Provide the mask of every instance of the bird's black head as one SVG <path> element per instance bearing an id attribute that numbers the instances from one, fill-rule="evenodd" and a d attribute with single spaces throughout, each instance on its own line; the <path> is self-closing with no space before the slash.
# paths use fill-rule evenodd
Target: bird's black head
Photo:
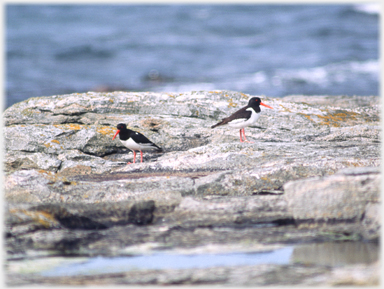
<path id="1" fill-rule="evenodd" d="M 127 129 L 126 124 L 120 123 L 117 125 L 117 129 L 119 130 L 123 130 Z"/>
<path id="2" fill-rule="evenodd" d="M 258 97 L 252 97 L 249 101 L 248 105 L 251 106 L 259 106 L 261 102 L 261 99 Z"/>
<path id="3" fill-rule="evenodd" d="M 255 108 L 257 108 L 257 110 L 255 111 L 259 112 L 260 110 L 260 105 L 267 107 L 271 109 L 274 109 L 268 105 L 265 104 L 260 101 L 262 100 L 258 97 L 252 97 L 249 101 L 248 106 Z"/>
<path id="4" fill-rule="evenodd" d="M 114 140 L 118 134 L 121 140 L 125 140 L 128 139 L 128 136 L 130 132 L 131 131 L 127 129 L 125 124 L 121 123 L 120 122 L 117 126 L 117 130 L 113 138 L 111 139 Z"/>

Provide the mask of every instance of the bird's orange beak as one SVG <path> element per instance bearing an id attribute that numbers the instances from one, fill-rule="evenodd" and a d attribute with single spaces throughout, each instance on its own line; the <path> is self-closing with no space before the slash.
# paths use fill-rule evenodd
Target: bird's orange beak
<path id="1" fill-rule="evenodd" d="M 261 102 L 260 101 L 260 105 L 262 105 L 268 108 L 273 109 L 273 108 Z"/>
<path id="2" fill-rule="evenodd" d="M 113 140 L 114 140 L 116 136 L 117 136 L 120 131 L 121 130 L 117 130 L 117 131 L 112 139 Z"/>

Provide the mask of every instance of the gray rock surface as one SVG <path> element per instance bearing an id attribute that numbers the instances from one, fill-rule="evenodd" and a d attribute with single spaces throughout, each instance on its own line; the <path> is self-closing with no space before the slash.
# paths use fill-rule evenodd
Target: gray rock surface
<path id="1" fill-rule="evenodd" d="M 52 277 L 38 278 L 34 276 L 27 276 L 10 275 L 9 278 L 12 283 L 19 286 L 33 284 L 50 286 L 65 285 L 77 286 L 90 285 L 120 285 L 124 284 L 129 285 L 192 285 L 199 286 L 203 285 L 248 286 L 285 286 L 289 285 L 314 286 L 379 286 L 379 274 L 380 268 L 378 264 L 368 266 L 362 265 L 358 265 L 332 269 L 326 266 L 290 265 L 265 265 L 232 267 L 217 267 L 205 269 L 183 269 L 177 270 L 173 269 L 160 271 L 156 270 L 146 271 L 142 272 L 138 271 L 116 274 L 105 274 L 102 276 L 78 276 L 69 278 L 63 277 Z"/>
<path id="2" fill-rule="evenodd" d="M 364 217 L 362 222 L 364 230 L 363 229 L 364 238 L 369 240 L 372 239 L 378 239 L 380 238 L 381 226 L 381 217 L 382 215 L 380 209 L 381 211 L 381 202 L 375 202 L 373 203 L 368 203 L 366 207 L 365 208 Z"/>
<path id="3" fill-rule="evenodd" d="M 330 100 L 325 97 L 298 97 L 299 102 L 293 101 L 296 97 L 277 99 L 264 97 L 263 101 L 275 108 L 263 110 L 257 127 L 246 129 L 247 136 L 256 142 L 243 144 L 238 141 L 238 131 L 224 127 L 209 129 L 213 123 L 244 105 L 250 96 L 239 93 L 223 91 L 219 92 L 194 92 L 183 94 L 147 93 L 91 93 L 35 98 L 17 104 L 7 109 L 4 114 L 6 159 L 5 164 L 7 174 L 10 178 L 21 177 L 12 173 L 27 169 L 36 170 L 43 179 L 51 172 L 56 176 L 86 174 L 108 174 L 116 172 L 169 172 L 169 176 L 178 172 L 213 171 L 218 172 L 194 185 L 182 184 L 187 195 L 215 194 L 250 195 L 260 192 L 282 190 L 282 186 L 288 181 L 315 176 L 332 175 L 341 168 L 379 166 L 379 110 L 378 97 L 356 97 L 352 98 L 334 97 Z M 138 130 L 165 149 L 163 154 L 145 153 L 143 164 L 126 165 L 133 155 L 116 140 L 111 140 L 118 122 L 127 123 L 129 127 Z M 311 101 L 337 103 L 338 107 L 305 103 Z M 85 182 L 88 190 L 89 182 L 79 181 L 76 187 L 80 188 Z M 38 194 L 38 190 L 30 190 L 32 194 Z M 53 191 L 52 186 L 47 185 L 48 191 Z M 350 107 L 345 108 L 345 101 Z M 147 178 L 140 178 L 142 183 Z"/>
<path id="4" fill-rule="evenodd" d="M 288 206 L 292 212 L 293 217 L 297 220 L 314 221 L 332 221 L 337 220 L 352 221 L 361 220 L 365 212 L 366 207 L 368 203 L 376 203 L 380 202 L 380 180 L 381 182 L 380 168 L 360 168 L 356 169 L 344 169 L 331 176 L 310 178 L 302 180 L 288 182 L 284 186 L 284 195 L 288 203 Z"/>
<path id="5" fill-rule="evenodd" d="M 377 214 L 380 204 L 380 106 L 378 96 L 289 96 L 282 98 L 261 97 L 262 101 L 275 109 L 263 109 L 257 125 L 245 129 L 247 138 L 255 143 L 239 143 L 239 130 L 226 127 L 209 128 L 214 124 L 246 104 L 251 95 L 230 91 L 198 91 L 186 93 L 174 93 L 126 92 L 73 94 L 34 98 L 16 104 L 4 111 L 5 163 L 5 228 L 8 259 L 67 254 L 93 256 L 98 255 L 119 256 L 132 246 L 145 245 L 149 248 L 197 248 L 211 244 L 220 245 L 238 244 L 242 247 L 270 244 L 351 240 L 378 241 L 381 224 Z M 267 275 L 263 277 L 250 275 L 241 283 L 234 270 L 229 278 L 225 269 L 217 269 L 225 281 L 210 280 L 203 271 L 183 271 L 179 281 L 174 274 L 154 277 L 148 272 L 144 284 L 217 284 L 250 285 L 283 284 L 283 280 L 269 283 Z M 129 128 L 139 131 L 164 149 L 163 153 L 144 153 L 144 162 L 127 165 L 133 155 L 117 139 L 112 140 L 118 123 L 126 123 Z M 301 268 L 272 265 L 271 270 L 288 272 L 297 277 Z M 315 271 L 333 276 L 329 269 L 315 267 Z M 11 275 L 12 284 L 17 284 L 17 275 Z"/>

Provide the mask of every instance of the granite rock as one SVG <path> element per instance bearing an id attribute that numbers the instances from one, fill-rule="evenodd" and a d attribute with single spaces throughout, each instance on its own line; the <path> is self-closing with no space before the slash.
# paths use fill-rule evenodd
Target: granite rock
<path id="1" fill-rule="evenodd" d="M 237 245 L 242 248 L 264 244 L 358 240 L 378 241 L 381 220 L 377 217 L 380 205 L 380 107 L 379 98 L 374 96 L 288 96 L 281 98 L 259 97 L 274 109 L 264 108 L 257 124 L 245 129 L 247 138 L 254 143 L 239 143 L 239 130 L 222 127 L 211 129 L 212 125 L 247 104 L 250 95 L 231 91 L 195 91 L 186 93 L 121 92 L 71 94 L 32 98 L 9 107 L 3 114 L 5 147 L 5 225 L 7 257 L 11 259 L 56 255 L 65 256 L 118 256 L 135 250 L 136 246 L 148 246 L 149 250 L 162 249 L 198 248 L 211 245 Z M 304 269 L 299 266 L 282 266 L 272 265 L 255 275 L 252 265 L 246 273 L 244 268 L 215 268 L 208 270 L 177 270 L 160 273 L 148 272 L 133 281 L 122 276 L 121 284 L 212 284 L 253 285 L 284 284 L 284 278 L 271 278 L 277 274 L 290 277 L 288 284 L 294 284 L 299 275 L 307 279 L 299 284 L 330 284 L 320 276 L 333 276 L 330 268 L 318 267 Z M 144 152 L 144 162 L 127 165 L 132 159 L 132 153 L 113 137 L 118 123 L 126 123 L 129 128 L 141 132 L 163 149 L 162 153 Z M 22 277 L 9 275 L 12 284 L 23 284 Z M 91 280 L 78 278 L 72 284 L 96 284 Z M 105 276 L 98 280 L 105 282 L 115 277 Z M 320 278 L 311 280 L 312 273 Z M 219 277 L 212 278 L 211 270 Z M 40 285 L 44 281 L 35 279 Z"/>
<path id="2" fill-rule="evenodd" d="M 315 221 L 319 222 L 324 221 L 333 221 L 337 220 L 352 221 L 361 220 L 364 214 L 367 203 L 376 203 L 380 202 L 380 186 L 381 176 L 379 168 L 359 168 L 357 169 L 344 169 L 331 176 L 310 178 L 302 180 L 288 182 L 284 186 L 284 195 L 292 212 L 293 216 L 296 220 Z"/>

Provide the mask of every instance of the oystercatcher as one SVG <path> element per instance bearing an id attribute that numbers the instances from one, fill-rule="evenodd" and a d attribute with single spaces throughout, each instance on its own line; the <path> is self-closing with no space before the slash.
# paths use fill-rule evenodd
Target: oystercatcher
<path id="1" fill-rule="evenodd" d="M 261 112 L 260 105 L 273 109 L 273 108 L 261 102 L 261 99 L 257 97 L 252 97 L 249 101 L 247 106 L 242 108 L 226 118 L 222 119 L 222 121 L 210 127 L 214 128 L 217 126 L 225 125 L 227 124 L 231 127 L 240 129 L 240 142 L 244 142 L 251 142 L 246 139 L 244 128 L 249 126 L 255 123 L 259 117 Z M 242 134 L 244 137 L 244 141 L 242 138 Z"/>
<path id="2" fill-rule="evenodd" d="M 161 152 L 163 148 L 161 148 L 152 142 L 146 137 L 142 134 L 138 132 L 128 129 L 125 124 L 121 123 L 117 125 L 117 130 L 112 140 L 114 140 L 118 133 L 121 142 L 124 146 L 133 151 L 134 156 L 133 159 L 133 163 L 135 163 L 136 155 L 136 150 L 140 150 L 141 160 L 141 164 L 143 161 L 143 151 L 154 150 L 157 152 Z"/>

